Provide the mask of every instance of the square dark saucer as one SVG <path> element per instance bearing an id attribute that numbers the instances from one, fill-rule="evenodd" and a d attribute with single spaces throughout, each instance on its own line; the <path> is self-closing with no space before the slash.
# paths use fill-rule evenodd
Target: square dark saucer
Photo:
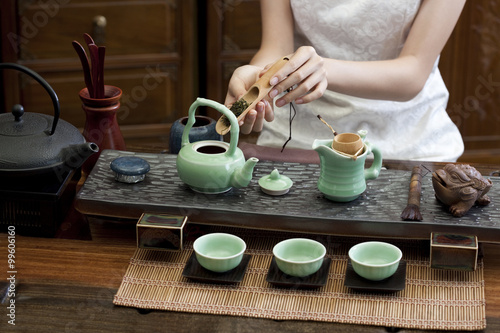
<path id="1" fill-rule="evenodd" d="M 325 285 L 328 279 L 329 268 L 331 263 L 331 259 L 326 257 L 324 258 L 323 263 L 319 270 L 315 273 L 305 277 L 297 277 L 291 276 L 282 272 L 278 267 L 276 263 L 274 256 L 273 258 L 266 279 L 266 281 L 277 286 L 287 287 L 304 288 L 318 288 Z"/>
<path id="2" fill-rule="evenodd" d="M 210 271 L 206 269 L 200 265 L 196 258 L 194 251 L 188 260 L 181 275 L 190 279 L 204 282 L 219 283 L 237 283 L 242 281 L 244 275 L 249 262 L 252 255 L 244 254 L 241 263 L 235 268 L 227 272 L 219 273 Z"/>
<path id="3" fill-rule="evenodd" d="M 361 291 L 380 292 L 394 292 L 402 290 L 405 288 L 406 276 L 406 262 L 403 260 L 401 260 L 397 270 L 396 270 L 395 274 L 388 278 L 380 281 L 372 281 L 364 278 L 360 276 L 355 272 L 349 259 L 348 261 L 344 283 L 345 286 L 349 288 Z"/>

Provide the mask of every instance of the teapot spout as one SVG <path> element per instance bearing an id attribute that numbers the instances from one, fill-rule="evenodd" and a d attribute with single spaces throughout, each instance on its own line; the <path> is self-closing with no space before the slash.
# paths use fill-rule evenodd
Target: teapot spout
<path id="1" fill-rule="evenodd" d="M 252 178 L 253 171 L 255 166 L 258 161 L 258 159 L 254 157 L 250 157 L 241 168 L 237 168 L 232 175 L 231 180 L 231 185 L 236 188 L 239 188 L 248 186 Z"/>
<path id="2" fill-rule="evenodd" d="M 87 159 L 89 157 L 93 154 L 98 152 L 99 148 L 97 144 L 90 142 L 86 142 L 79 144 L 71 145 L 63 150 L 64 156 L 63 158 L 67 166 L 74 168 L 80 167 Z"/>

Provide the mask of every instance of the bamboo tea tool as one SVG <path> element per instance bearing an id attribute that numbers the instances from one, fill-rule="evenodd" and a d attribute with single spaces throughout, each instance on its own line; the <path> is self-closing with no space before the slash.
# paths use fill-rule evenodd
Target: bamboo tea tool
<path id="1" fill-rule="evenodd" d="M 332 149 L 350 156 L 357 156 L 363 152 L 364 148 L 364 143 L 362 139 L 358 134 L 354 133 L 343 133 L 335 135 L 335 136 L 332 142 Z"/>
<path id="2" fill-rule="evenodd" d="M 354 160 L 356 160 L 358 156 L 362 154 L 364 150 L 364 145 L 361 138 L 358 134 L 350 133 L 344 133 L 340 134 L 335 131 L 332 126 L 327 123 L 320 115 L 317 115 L 317 118 L 327 126 L 329 127 L 332 132 L 334 137 L 331 148 L 341 155 L 352 158 Z M 337 141 L 337 137 L 341 136 L 348 139 L 344 143 L 341 139 L 341 141 Z M 356 139 L 353 142 L 353 136 Z M 358 140 L 360 142 L 354 142 Z"/>
<path id="3" fill-rule="evenodd" d="M 409 192 L 408 199 L 408 203 L 406 207 L 403 211 L 401 215 L 401 219 L 409 221 L 421 221 L 423 218 L 421 214 L 419 209 L 420 205 L 421 189 L 421 181 L 422 177 L 421 170 L 420 166 L 414 166 L 411 176 Z"/>
<path id="4" fill-rule="evenodd" d="M 243 103 L 243 105 L 248 105 L 241 114 L 236 114 L 238 121 L 244 117 L 247 114 L 249 110 L 254 109 L 256 104 L 261 100 L 268 94 L 272 87 L 269 83 L 270 80 L 273 75 L 286 64 L 289 59 L 287 57 L 283 57 L 277 61 L 274 65 L 270 67 L 268 71 L 254 83 L 241 99 L 234 103 Z M 221 116 L 216 125 L 216 130 L 219 134 L 224 135 L 230 131 L 230 126 L 229 122 L 225 116 Z M 230 110 L 234 112 L 232 108 Z"/>

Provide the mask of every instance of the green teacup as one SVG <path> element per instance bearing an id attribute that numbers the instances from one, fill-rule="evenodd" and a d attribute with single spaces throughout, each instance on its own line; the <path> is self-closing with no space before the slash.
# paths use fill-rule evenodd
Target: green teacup
<path id="1" fill-rule="evenodd" d="M 304 277 L 317 272 L 320 268 L 323 262 L 324 257 L 326 254 L 326 248 L 320 243 L 311 239 L 299 238 L 294 238 L 285 240 L 275 245 L 273 251 L 276 263 L 279 269 L 286 274 L 297 277 Z"/>
<path id="2" fill-rule="evenodd" d="M 383 242 L 370 241 L 357 244 L 349 250 L 349 255 L 353 269 L 360 276 L 369 280 L 378 281 L 388 278 L 396 272 L 403 254 L 399 248 L 391 244 Z"/>
<path id="3" fill-rule="evenodd" d="M 200 237 L 194 241 L 193 247 L 197 260 L 202 267 L 211 271 L 220 273 L 229 271 L 235 268 L 240 264 L 246 249 L 246 243 L 240 238 L 234 235 L 223 233 L 212 233 Z"/>

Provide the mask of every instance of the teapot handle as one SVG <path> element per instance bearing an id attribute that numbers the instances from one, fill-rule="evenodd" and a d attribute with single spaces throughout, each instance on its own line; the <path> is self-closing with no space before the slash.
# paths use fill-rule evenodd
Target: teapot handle
<path id="1" fill-rule="evenodd" d="M 377 147 L 373 146 L 368 142 L 365 142 L 366 146 L 368 146 L 368 149 L 373 153 L 374 157 L 374 159 L 370 168 L 364 170 L 365 180 L 368 180 L 375 179 L 379 176 L 382 165 L 382 156 L 381 152 Z"/>
<path id="2" fill-rule="evenodd" d="M 228 118 L 231 124 L 230 137 L 230 145 L 228 150 L 225 154 L 228 156 L 232 156 L 235 154 L 238 142 L 239 134 L 239 126 L 236 117 L 233 112 L 223 105 L 219 103 L 212 100 L 201 98 L 197 98 L 192 104 L 189 109 L 188 120 L 183 132 L 181 142 L 181 147 L 182 147 L 190 143 L 189 138 L 189 133 L 196 120 L 195 117 L 195 112 L 198 106 L 205 106 L 210 107 L 220 112 Z"/>
<path id="3" fill-rule="evenodd" d="M 52 124 L 51 132 L 48 134 L 50 135 L 54 134 L 59 119 L 60 113 L 60 107 L 59 100 L 57 95 L 50 85 L 38 74 L 32 70 L 24 66 L 14 63 L 0 63 L 0 69 L 13 69 L 21 71 L 30 76 L 43 86 L 43 88 L 47 91 L 51 98 L 53 103 L 54 109 L 54 118 Z"/>

